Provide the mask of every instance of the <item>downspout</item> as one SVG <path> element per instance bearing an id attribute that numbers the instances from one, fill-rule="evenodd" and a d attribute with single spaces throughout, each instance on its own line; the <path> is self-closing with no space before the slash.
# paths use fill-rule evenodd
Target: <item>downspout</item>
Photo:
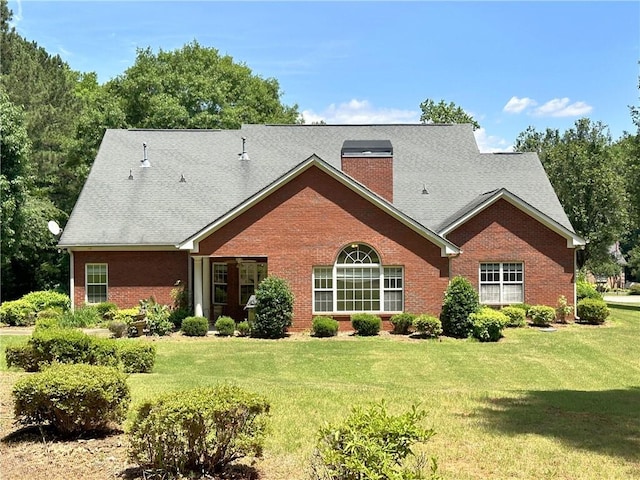
<path id="1" fill-rule="evenodd" d="M 75 308 L 75 299 L 74 301 L 75 293 L 75 288 L 74 269 L 75 265 L 74 258 L 74 254 L 72 250 L 68 250 L 69 255 L 70 269 L 70 282 L 69 280 L 70 291 L 71 309 L 74 310 Z"/>

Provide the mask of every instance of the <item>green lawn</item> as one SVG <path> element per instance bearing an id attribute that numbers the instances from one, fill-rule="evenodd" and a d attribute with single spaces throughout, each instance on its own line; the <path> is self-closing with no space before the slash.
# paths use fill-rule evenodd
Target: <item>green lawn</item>
<path id="1" fill-rule="evenodd" d="M 412 340 L 394 337 L 320 339 L 295 336 L 288 339 L 272 341 L 241 338 L 163 338 L 154 340 L 159 349 L 154 373 L 133 375 L 129 379 L 134 402 L 167 390 L 187 388 L 228 381 L 268 396 L 272 405 L 272 431 L 265 449 L 265 458 L 258 466 L 265 479 L 303 478 L 318 427 L 324 422 L 343 418 L 351 405 L 385 399 L 393 412 L 419 402 L 429 413 L 426 423 L 438 433 L 425 447 L 428 454 L 436 456 L 444 479 L 619 479 L 640 478 L 640 311 L 614 308 L 611 320 L 601 327 L 578 325 L 561 326 L 554 332 L 543 332 L 533 328 L 509 330 L 499 343 L 490 344 L 448 339 L 440 341 Z M 0 337 L 3 344 L 16 341 L 15 337 Z M 6 371 L 3 358 L 0 368 Z"/>

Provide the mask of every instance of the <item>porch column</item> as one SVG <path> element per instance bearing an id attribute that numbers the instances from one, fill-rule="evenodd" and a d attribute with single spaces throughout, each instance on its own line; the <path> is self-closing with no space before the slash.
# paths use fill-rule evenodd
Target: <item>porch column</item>
<path id="1" fill-rule="evenodd" d="M 207 256 L 203 260 L 202 270 L 203 290 L 203 316 L 210 319 L 211 292 L 211 283 L 210 260 Z"/>
<path id="2" fill-rule="evenodd" d="M 194 312 L 194 316 L 203 316 L 203 294 L 202 257 L 193 257 L 194 263 L 193 277 L 194 281 L 193 290 Z"/>

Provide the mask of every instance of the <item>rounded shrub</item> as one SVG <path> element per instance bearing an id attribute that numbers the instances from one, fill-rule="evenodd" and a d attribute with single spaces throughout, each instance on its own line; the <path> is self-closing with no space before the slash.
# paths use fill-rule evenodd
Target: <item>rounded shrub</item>
<path id="1" fill-rule="evenodd" d="M 215 328 L 220 336 L 233 336 L 235 332 L 236 325 L 235 320 L 227 316 L 221 316 L 216 320 L 215 324 Z"/>
<path id="2" fill-rule="evenodd" d="M 597 291 L 596 286 L 586 281 L 582 280 L 578 280 L 576 283 L 576 295 L 578 300 L 585 298 L 590 298 L 602 300 L 602 295 Z"/>
<path id="3" fill-rule="evenodd" d="M 518 328 L 526 326 L 526 311 L 525 309 L 513 306 L 504 306 L 500 311 L 506 316 L 508 320 L 505 326 L 513 328 Z"/>
<path id="4" fill-rule="evenodd" d="M 113 320 L 118 310 L 117 304 L 110 302 L 101 302 L 94 306 L 97 312 L 101 319 L 105 321 L 109 321 Z"/>
<path id="5" fill-rule="evenodd" d="M 236 329 L 237 327 L 238 336 L 243 337 L 249 336 L 251 332 L 251 328 L 249 322 L 245 320 L 238 323 Z"/>
<path id="6" fill-rule="evenodd" d="M 267 415 L 270 407 L 264 397 L 230 385 L 219 385 L 214 387 L 173 392 L 142 404 L 136 409 L 129 432 L 130 456 L 143 467 L 156 469 L 173 474 L 188 474 L 192 472 L 215 474 L 223 472 L 227 466 L 242 458 L 261 456 L 265 437 Z"/>
<path id="7" fill-rule="evenodd" d="M 374 336 L 378 334 L 382 326 L 382 321 L 380 317 L 376 315 L 368 313 L 360 313 L 351 315 L 351 320 L 352 326 L 357 335 L 366 336 Z"/>
<path id="8" fill-rule="evenodd" d="M 472 329 L 472 324 L 468 317 L 479 309 L 479 297 L 469 280 L 461 276 L 456 276 L 450 282 L 445 292 L 444 300 L 440 318 L 442 322 L 443 331 L 445 335 L 460 338 L 465 338 L 471 335 Z"/>
<path id="9" fill-rule="evenodd" d="M 36 318 L 36 313 L 31 304 L 23 300 L 18 300 L 3 302 L 0 308 L 0 322 L 12 326 L 30 326 L 35 324 Z"/>
<path id="10" fill-rule="evenodd" d="M 182 321 L 186 318 L 192 315 L 191 309 L 187 307 L 181 307 L 179 308 L 175 308 L 171 310 L 168 320 L 174 325 L 174 330 L 180 330 L 181 328 Z"/>
<path id="11" fill-rule="evenodd" d="M 209 323 L 207 318 L 198 316 L 191 316 L 193 317 L 188 317 L 183 320 L 181 328 L 184 335 L 187 336 L 206 336 L 208 332 L 209 327 Z"/>
<path id="12" fill-rule="evenodd" d="M 260 338 L 281 338 L 285 336 L 288 327 L 292 326 L 293 312 L 294 296 L 287 282 L 283 279 L 273 276 L 269 276 L 262 281 L 257 287 L 256 292 L 255 320 L 251 326 L 251 335 Z"/>
<path id="13" fill-rule="evenodd" d="M 548 326 L 555 320 L 556 316 L 556 312 L 554 308 L 549 306 L 541 305 L 536 305 L 531 307 L 528 311 L 528 315 L 531 321 L 534 326 L 539 326 L 544 327 Z"/>
<path id="14" fill-rule="evenodd" d="M 330 317 L 322 316 L 317 316 L 313 318 L 312 325 L 312 335 L 318 337 L 329 337 L 336 336 L 338 332 L 339 326 L 338 321 Z"/>
<path id="15" fill-rule="evenodd" d="M 405 335 L 409 334 L 414 321 L 415 315 L 410 313 L 403 312 L 399 314 L 394 315 L 390 318 L 390 322 L 393 326 L 392 333 L 401 335 Z"/>
<path id="16" fill-rule="evenodd" d="M 482 342 L 497 342 L 502 336 L 502 331 L 509 321 L 509 319 L 503 312 L 489 308 L 481 308 L 479 311 L 470 315 L 470 320 L 472 323 L 472 336 Z"/>
<path id="17" fill-rule="evenodd" d="M 147 373 L 151 372 L 154 366 L 157 352 L 156 347 L 154 344 L 131 339 L 133 340 L 124 340 L 116 342 L 119 364 L 125 373 Z"/>
<path id="18" fill-rule="evenodd" d="M 71 303 L 70 298 L 68 295 L 55 291 L 50 290 L 46 291 L 39 291 L 31 292 L 23 296 L 22 299 L 32 305 L 35 312 L 37 312 L 51 308 L 56 308 L 65 311 L 70 309 Z"/>
<path id="19" fill-rule="evenodd" d="M 580 321 L 592 324 L 600 324 L 604 323 L 610 312 L 605 301 L 591 298 L 584 298 L 577 303 L 577 315 L 580 319 Z"/>
<path id="20" fill-rule="evenodd" d="M 442 324 L 439 318 L 434 316 L 425 314 L 422 314 L 415 317 L 413 321 L 413 326 L 416 331 L 420 334 L 427 337 L 438 337 L 443 333 Z"/>
<path id="21" fill-rule="evenodd" d="M 5 348 L 5 359 L 8 368 L 15 367 L 21 368 L 28 372 L 37 372 L 40 368 L 40 362 L 41 360 L 33 346 L 27 343 L 22 345 L 10 345 Z"/>
<path id="22" fill-rule="evenodd" d="M 111 422 L 119 423 L 124 419 L 130 402 L 130 394 L 125 375 L 116 368 L 79 364 L 77 365 L 54 365 L 41 372 L 22 378 L 16 382 L 12 391 L 15 402 L 15 415 L 17 422 L 23 425 L 39 425 L 48 423 L 63 435 L 76 435 L 86 432 L 106 430 Z"/>

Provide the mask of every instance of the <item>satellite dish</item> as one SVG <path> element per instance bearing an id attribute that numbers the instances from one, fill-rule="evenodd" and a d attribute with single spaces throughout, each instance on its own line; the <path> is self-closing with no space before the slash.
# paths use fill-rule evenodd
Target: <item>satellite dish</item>
<path id="1" fill-rule="evenodd" d="M 48 223 L 48 230 L 55 236 L 59 235 L 63 230 L 58 224 L 56 221 L 52 220 L 51 219 Z"/>

